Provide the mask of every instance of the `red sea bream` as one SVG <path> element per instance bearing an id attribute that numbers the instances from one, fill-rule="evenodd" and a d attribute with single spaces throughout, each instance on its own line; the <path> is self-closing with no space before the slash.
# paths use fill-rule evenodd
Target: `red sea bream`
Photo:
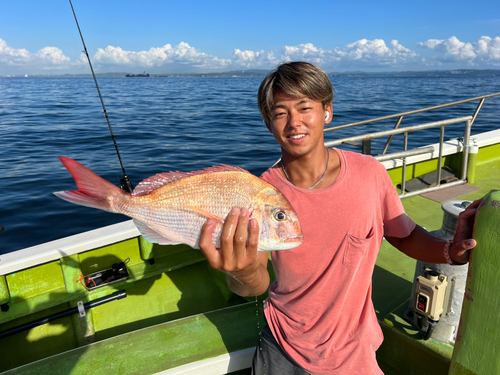
<path id="1" fill-rule="evenodd" d="M 195 172 L 174 172 L 158 174 L 142 181 L 130 195 L 72 159 L 61 157 L 60 160 L 73 176 L 79 190 L 55 192 L 56 196 L 73 203 L 129 216 L 133 219 L 141 234 L 150 242 L 165 244 L 183 243 L 198 249 L 198 242 L 202 226 L 210 218 L 215 220 L 217 224 L 213 239 L 218 248 L 220 244 L 219 239 L 224 220 L 233 207 L 247 207 L 251 213 L 251 218 L 258 220 L 260 230 L 259 239 L 259 251 L 285 250 L 299 246 L 303 240 L 302 230 L 296 213 L 288 201 L 280 191 L 263 180 L 238 167 L 218 166 Z"/>

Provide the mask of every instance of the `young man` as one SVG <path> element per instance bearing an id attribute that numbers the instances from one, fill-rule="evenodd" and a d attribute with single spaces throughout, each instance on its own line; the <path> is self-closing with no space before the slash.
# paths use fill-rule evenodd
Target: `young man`
<path id="1" fill-rule="evenodd" d="M 477 201 L 460 215 L 459 227 L 452 246 L 432 236 L 408 217 L 384 167 L 372 157 L 336 149 L 324 148 L 323 125 L 332 121 L 333 90 L 329 78 L 320 68 L 305 62 L 292 62 L 281 65 L 262 82 L 258 95 L 259 108 L 269 131 L 274 135 L 282 150 L 282 160 L 264 173 L 262 178 L 274 185 L 287 197 L 299 216 L 304 235 L 304 244 L 294 249 L 271 253 L 277 280 L 270 288 L 269 296 L 264 305 L 267 325 L 263 332 L 254 357 L 253 370 L 254 374 L 383 374 L 377 364 L 375 354 L 383 339 L 371 299 L 371 281 L 376 258 L 383 237 L 408 256 L 430 263 L 446 263 L 450 259 L 457 263 L 466 263 L 475 241 L 470 239 Z M 203 229 L 199 243 L 211 266 L 227 273 L 227 282 L 234 292 L 242 296 L 261 295 L 269 286 L 269 275 L 267 271 L 268 253 L 257 253 L 258 223 L 250 219 L 251 213 L 245 207 L 233 209 L 226 219 L 221 238 L 221 248 L 217 250 L 211 241 L 215 223 L 209 220 Z"/>

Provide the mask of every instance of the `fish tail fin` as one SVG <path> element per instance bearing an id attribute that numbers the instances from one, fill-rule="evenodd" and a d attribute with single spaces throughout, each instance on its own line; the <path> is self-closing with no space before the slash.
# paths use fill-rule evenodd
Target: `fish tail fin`
<path id="1" fill-rule="evenodd" d="M 117 199 L 122 199 L 129 194 L 105 180 L 78 162 L 69 158 L 61 157 L 59 159 L 72 175 L 79 190 L 54 192 L 55 195 L 64 200 L 80 205 L 99 209 L 111 212 L 118 212 L 113 208 L 113 203 Z"/>

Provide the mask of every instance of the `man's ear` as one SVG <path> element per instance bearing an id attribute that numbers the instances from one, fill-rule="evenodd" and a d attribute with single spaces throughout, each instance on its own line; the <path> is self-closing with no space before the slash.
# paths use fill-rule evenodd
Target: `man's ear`
<path id="1" fill-rule="evenodd" d="M 327 111 L 329 114 L 328 118 L 325 119 L 325 124 L 330 124 L 333 118 L 333 103 L 330 103 L 324 107 L 325 115 Z"/>

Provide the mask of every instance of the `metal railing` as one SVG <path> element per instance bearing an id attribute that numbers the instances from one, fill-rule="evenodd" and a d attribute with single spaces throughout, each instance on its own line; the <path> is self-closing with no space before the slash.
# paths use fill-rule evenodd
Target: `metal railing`
<path id="1" fill-rule="evenodd" d="M 325 147 L 331 147 L 343 144 L 350 144 L 361 141 L 366 142 L 376 138 L 389 137 L 381 154 L 374 157 L 381 161 L 402 159 L 402 175 L 401 192 L 400 197 L 408 197 L 449 187 L 466 183 L 467 181 L 467 168 L 470 144 L 470 134 L 471 128 L 477 117 L 486 99 L 491 97 L 500 96 L 500 92 L 491 94 L 445 104 L 406 112 L 327 128 L 324 131 L 324 133 L 354 127 L 397 118 L 397 122 L 392 130 L 381 131 L 325 142 Z M 437 175 L 436 186 L 406 193 L 406 159 L 410 156 L 425 154 L 432 154 L 436 151 L 432 146 L 416 148 L 408 151 L 408 136 L 410 132 L 432 128 L 441 127 L 437 168 Z M 445 126 L 460 123 L 465 122 L 462 144 L 463 157 L 461 175 L 458 181 L 446 183 L 444 187 L 441 184 L 441 170 L 442 164 Z M 453 106 L 474 101 L 480 101 L 472 116 L 461 117 L 400 128 L 403 118 L 410 115 L 416 114 Z M 404 134 L 404 140 L 403 151 L 387 154 L 387 151 L 395 135 Z"/>

